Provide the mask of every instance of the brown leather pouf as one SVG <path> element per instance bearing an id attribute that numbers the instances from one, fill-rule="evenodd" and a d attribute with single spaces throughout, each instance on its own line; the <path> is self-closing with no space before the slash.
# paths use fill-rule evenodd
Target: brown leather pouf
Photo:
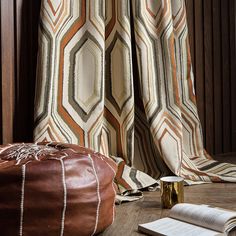
<path id="1" fill-rule="evenodd" d="M 112 223 L 114 218 L 115 186 L 113 182 L 116 171 L 116 164 L 110 159 L 100 154 L 79 146 L 59 143 L 40 143 L 36 144 L 11 144 L 0 147 L 0 236 L 14 236 L 18 235 L 29 236 L 79 236 L 96 234 L 102 231 Z"/>

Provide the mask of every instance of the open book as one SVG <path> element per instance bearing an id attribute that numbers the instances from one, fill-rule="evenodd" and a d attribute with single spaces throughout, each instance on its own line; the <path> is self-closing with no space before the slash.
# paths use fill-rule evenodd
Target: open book
<path id="1" fill-rule="evenodd" d="M 219 208 L 215 208 L 207 205 L 198 205 L 185 203 L 181 203 L 176 205 L 170 210 L 169 217 L 163 218 L 149 223 L 143 224 L 139 224 L 138 230 L 144 233 L 151 235 L 186 236 L 204 236 L 227 235 L 236 235 L 236 227 L 236 212 Z"/>

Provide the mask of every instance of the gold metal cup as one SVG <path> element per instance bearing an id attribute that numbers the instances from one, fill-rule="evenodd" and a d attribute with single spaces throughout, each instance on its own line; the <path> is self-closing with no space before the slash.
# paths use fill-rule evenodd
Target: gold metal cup
<path id="1" fill-rule="evenodd" d="M 162 177 L 160 180 L 161 200 L 161 202 L 162 208 L 166 208 L 168 209 L 172 208 L 175 204 L 184 202 L 184 180 L 182 177 L 170 176 L 165 176 L 167 177 Z"/>

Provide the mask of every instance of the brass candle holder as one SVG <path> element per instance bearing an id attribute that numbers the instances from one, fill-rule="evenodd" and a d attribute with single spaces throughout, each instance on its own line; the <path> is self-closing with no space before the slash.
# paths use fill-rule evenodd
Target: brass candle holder
<path id="1" fill-rule="evenodd" d="M 182 177 L 172 176 L 165 176 L 167 177 L 162 177 L 160 180 L 161 200 L 161 202 L 162 208 L 166 208 L 168 209 L 172 208 L 175 204 L 184 202 L 184 180 Z"/>

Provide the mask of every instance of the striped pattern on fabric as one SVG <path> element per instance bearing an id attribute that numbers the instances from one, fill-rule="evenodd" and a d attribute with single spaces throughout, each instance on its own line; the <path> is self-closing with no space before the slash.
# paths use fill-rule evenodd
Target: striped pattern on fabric
<path id="1" fill-rule="evenodd" d="M 236 181 L 236 166 L 213 161 L 205 151 L 203 146 L 201 126 L 196 106 L 194 87 L 184 0 L 167 0 L 161 1 L 145 0 L 108 0 L 104 1 L 80 0 L 76 1 L 68 0 L 42 0 L 41 19 L 39 30 L 39 53 L 35 113 L 35 124 L 34 137 L 35 141 L 50 140 L 78 144 L 91 148 L 104 154 L 123 158 L 125 163 L 151 175 L 154 179 L 171 172 L 195 181 Z M 143 187 L 154 180 L 147 180 L 146 184 L 141 184 L 143 177 L 125 167 L 122 171 L 121 179 L 127 189 Z M 127 176 L 132 179 L 133 184 L 127 184 Z"/>

